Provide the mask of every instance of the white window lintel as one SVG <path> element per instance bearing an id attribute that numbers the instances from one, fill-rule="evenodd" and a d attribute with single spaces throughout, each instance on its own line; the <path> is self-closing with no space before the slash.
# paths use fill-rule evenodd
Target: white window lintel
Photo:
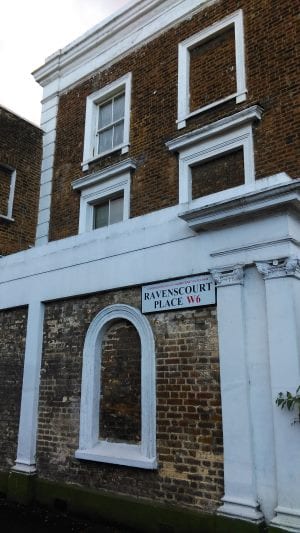
<path id="1" fill-rule="evenodd" d="M 179 153 L 179 203 L 190 203 L 192 200 L 192 166 L 215 158 L 222 154 L 230 153 L 242 147 L 244 158 L 244 176 L 245 184 L 249 184 L 255 182 L 255 174 L 253 140 L 252 123 L 256 120 L 260 120 L 262 115 L 263 109 L 259 106 L 251 106 L 251 107 L 235 114 L 193 131 L 168 142 L 166 144 L 170 151 L 174 151 Z"/>
<path id="2" fill-rule="evenodd" d="M 79 227 L 79 233 L 93 230 L 93 213 L 94 205 L 122 191 L 124 200 L 123 211 L 123 220 L 128 220 L 130 215 L 130 197 L 131 171 L 136 169 L 135 161 L 128 159 L 121 162 L 94 173 L 88 175 L 73 181 L 72 186 L 73 190 L 81 191 L 80 204 Z M 106 229 L 101 227 L 101 230 Z"/>

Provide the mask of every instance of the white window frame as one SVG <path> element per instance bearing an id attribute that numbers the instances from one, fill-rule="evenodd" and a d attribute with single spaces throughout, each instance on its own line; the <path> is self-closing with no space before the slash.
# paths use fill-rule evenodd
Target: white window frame
<path id="1" fill-rule="evenodd" d="M 12 167 L 9 165 L 2 163 L 0 163 L 0 167 L 9 173 L 10 173 L 10 189 L 8 199 L 7 209 L 7 213 L 6 214 L 2 213 L 0 213 L 0 218 L 11 221 L 15 221 L 12 217 L 15 188 L 16 180 L 16 169 Z"/>
<path id="2" fill-rule="evenodd" d="M 90 163 L 118 150 L 123 154 L 129 151 L 130 118 L 131 98 L 131 92 L 132 74 L 129 73 L 124 76 L 88 96 L 86 100 L 85 130 L 84 135 L 84 145 L 82 166 L 83 170 L 88 170 Z M 99 105 L 123 91 L 125 92 L 124 125 L 124 132 L 123 143 L 113 147 L 107 151 L 100 153 L 96 153 L 97 137 L 97 126 Z"/>
<path id="3" fill-rule="evenodd" d="M 114 194 L 97 201 L 94 205 L 93 220 L 93 229 L 98 229 L 109 226 L 113 224 L 118 223 L 124 220 L 124 191 L 122 190 Z M 111 221 L 112 217 L 112 214 L 114 203 L 120 201 L 121 201 L 121 207 L 119 215 L 117 220 Z M 103 212 L 103 208 L 106 208 L 107 210 L 105 214 L 105 218 L 100 225 L 96 225 L 97 215 L 97 207 Z"/>
<path id="4" fill-rule="evenodd" d="M 83 177 L 72 182 L 72 189 L 81 191 L 79 221 L 79 233 L 84 233 L 91 230 L 98 231 L 104 231 L 109 226 L 105 226 L 94 230 L 94 205 L 106 200 L 114 196 L 118 193 L 123 193 L 124 200 L 123 207 L 123 221 L 128 220 L 130 216 L 130 198 L 131 170 L 135 170 L 136 166 L 132 160 L 129 159 L 105 169 Z"/>
<path id="5" fill-rule="evenodd" d="M 87 332 L 83 352 L 83 362 L 81 396 L 79 449 L 75 453 L 76 458 L 81 459 L 148 469 L 157 469 L 156 454 L 156 396 L 155 373 L 155 346 L 153 333 L 148 321 L 139 310 L 124 304 L 116 304 L 107 307 L 98 313 L 91 323 Z M 105 333 L 111 324 L 120 319 L 128 320 L 136 329 L 141 339 L 141 444 L 131 444 L 120 442 L 114 442 L 99 439 L 99 418 L 101 414 L 101 406 L 99 411 L 99 407 L 101 391 L 101 372 L 102 344 Z"/>
<path id="6" fill-rule="evenodd" d="M 179 203 L 189 203 L 196 204 L 198 200 L 202 201 L 202 199 L 192 199 L 192 167 L 196 164 L 211 160 L 223 154 L 233 152 L 241 148 L 243 149 L 244 163 L 244 184 L 250 184 L 255 182 L 255 170 L 253 140 L 252 123 L 256 120 L 260 120 L 262 115 L 262 109 L 258 106 L 251 106 L 251 107 L 236 114 L 196 130 L 166 143 L 169 150 L 179 153 Z M 227 194 L 226 190 L 210 195 L 219 198 Z"/>
<path id="7" fill-rule="evenodd" d="M 187 39 L 179 44 L 178 51 L 178 114 L 177 123 L 178 129 L 185 127 L 187 119 L 233 99 L 238 103 L 245 101 L 247 96 L 246 80 L 245 61 L 244 31 L 243 26 L 243 10 L 239 10 Z M 190 51 L 197 46 L 218 35 L 230 28 L 234 27 L 235 43 L 236 81 L 236 92 L 197 109 L 193 111 L 190 110 Z"/>

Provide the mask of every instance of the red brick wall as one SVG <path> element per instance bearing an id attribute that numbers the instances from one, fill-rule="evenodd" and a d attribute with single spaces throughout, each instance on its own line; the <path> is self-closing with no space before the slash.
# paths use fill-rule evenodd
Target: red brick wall
<path id="1" fill-rule="evenodd" d="M 244 165 L 243 150 L 241 149 L 211 160 L 201 163 L 192 167 L 192 197 L 193 199 L 217 192 L 232 187 L 242 185 L 244 182 Z"/>
<path id="2" fill-rule="evenodd" d="M 158 469 L 154 471 L 76 460 L 73 455 L 79 444 L 79 412 L 83 345 L 87 329 L 94 316 L 107 305 L 123 301 L 135 307 L 140 307 L 140 288 L 116 291 L 47 304 L 46 309 L 39 409 L 39 421 L 37 455 L 39 476 L 50 480 L 77 484 L 98 489 L 103 489 L 124 494 L 208 510 L 216 509 L 223 494 L 223 468 L 219 370 L 216 311 L 214 307 L 147 315 L 153 330 L 156 346 L 157 394 L 157 431 Z M 126 355 L 131 357 L 131 346 Z"/>
<path id="3" fill-rule="evenodd" d="M 131 53 L 105 70 L 97 72 L 89 79 L 62 94 L 59 103 L 50 236 L 53 240 L 78 233 L 79 195 L 70 188 L 72 180 L 82 176 L 81 164 L 82 160 L 86 96 L 131 71 L 133 76 L 130 141 L 130 153 L 123 156 L 116 154 L 102 158 L 98 163 L 90 166 L 89 172 L 109 165 L 129 156 L 137 161 L 137 171 L 133 174 L 131 194 L 131 217 L 137 216 L 176 204 L 178 200 L 178 179 L 177 156 L 168 151 L 165 142 L 188 131 L 229 115 L 253 104 L 260 104 L 264 109 L 263 120 L 254 130 L 256 174 L 257 179 L 283 170 L 295 178 L 299 171 L 299 153 L 296 149 L 299 132 L 299 115 L 296 111 L 296 100 L 299 88 L 297 73 L 299 58 L 296 42 L 297 2 L 289 1 L 284 3 L 265 0 L 220 0 L 169 30 L 157 38 Z M 246 102 L 238 105 L 231 101 L 189 120 L 186 128 L 178 131 L 176 126 L 177 110 L 177 51 L 178 43 L 239 9 L 243 9 L 244 16 L 248 97 Z M 194 100 L 205 101 L 206 95 L 212 90 L 214 94 L 223 94 L 219 83 L 212 88 L 215 78 L 220 78 L 220 73 L 225 67 L 224 81 L 227 91 L 232 85 L 231 72 L 232 60 L 230 32 L 225 38 L 214 41 L 203 52 L 203 58 L 209 57 L 215 45 L 219 60 L 210 61 L 210 69 L 206 68 L 201 79 L 201 91 L 191 95 Z M 202 56 L 195 52 L 192 62 L 196 73 L 203 65 Z"/>
<path id="4" fill-rule="evenodd" d="M 5 164 L 16 169 L 16 182 L 12 215 L 14 222 L 6 221 L 0 217 L 0 255 L 5 255 L 27 249 L 30 245 L 34 245 L 37 218 L 39 194 L 40 173 L 42 142 L 42 131 L 37 127 L 24 120 L 10 112 L 0 107 L 0 165 Z M 1 198 L 1 214 L 3 214 L 3 203 Z M 4 192 L 0 185 L 0 193 Z"/>
<path id="5" fill-rule="evenodd" d="M 104 439 L 134 443 L 140 442 L 141 438 L 141 352 L 140 339 L 136 330 L 130 322 L 121 320 L 110 326 L 105 335 L 102 348 L 101 375 L 100 422 L 100 436 Z"/>
<path id="6" fill-rule="evenodd" d="M 6 311 L 0 311 L 0 395 L 1 399 L 0 404 L 0 470 L 7 471 L 13 466 L 16 458 L 20 408 L 23 371 L 27 317 L 27 308 L 19 308 Z"/>
<path id="7" fill-rule="evenodd" d="M 208 42 L 202 43 L 191 50 L 190 55 L 190 110 L 193 111 L 199 108 L 236 92 L 235 44 L 234 33 L 234 29 L 230 29 L 220 35 L 209 40 Z"/>

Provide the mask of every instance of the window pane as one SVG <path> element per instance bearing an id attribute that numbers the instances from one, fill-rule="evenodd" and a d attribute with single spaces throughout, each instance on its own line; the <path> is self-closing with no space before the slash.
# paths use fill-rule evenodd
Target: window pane
<path id="1" fill-rule="evenodd" d="M 108 102 L 107 102 L 99 107 L 99 116 L 98 129 L 100 129 L 104 127 L 112 122 L 112 100 Z"/>
<path id="2" fill-rule="evenodd" d="M 113 120 L 114 122 L 124 117 L 125 103 L 125 94 L 122 94 L 114 99 L 113 110 Z"/>
<path id="3" fill-rule="evenodd" d="M 123 144 L 124 134 L 124 122 L 122 122 L 114 126 L 114 127 L 113 146 L 117 146 Z"/>
<path id="4" fill-rule="evenodd" d="M 113 127 L 99 133 L 99 140 L 98 153 L 101 153 L 111 149 L 112 148 L 113 128 Z"/>
<path id="5" fill-rule="evenodd" d="M 94 208 L 94 229 L 100 228 L 108 225 L 109 207 L 109 202 L 104 203 L 106 204 L 96 205 Z"/>
<path id="6" fill-rule="evenodd" d="M 110 208 L 109 223 L 111 224 L 122 221 L 123 219 L 123 213 L 124 197 L 119 197 L 121 198 L 117 198 L 110 200 Z"/>

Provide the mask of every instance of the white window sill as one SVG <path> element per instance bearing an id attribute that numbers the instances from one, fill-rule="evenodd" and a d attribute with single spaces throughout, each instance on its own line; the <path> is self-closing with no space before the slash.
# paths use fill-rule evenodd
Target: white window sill
<path id="1" fill-rule="evenodd" d="M 156 458 L 150 458 L 142 454 L 142 450 L 140 445 L 127 444 L 123 443 L 117 443 L 105 441 L 100 442 L 92 448 L 86 449 L 78 449 L 75 453 L 75 457 L 79 459 L 120 465 L 148 469 L 156 469 L 157 465 Z"/>
<path id="2" fill-rule="evenodd" d="M 213 102 L 195 110 L 181 117 L 176 121 L 179 129 L 186 127 L 186 121 L 191 118 L 211 109 L 218 106 L 231 100 L 236 99 L 236 103 L 240 103 L 246 100 L 247 94 L 247 90 L 240 93 L 234 93 L 228 96 Z"/>
<path id="3" fill-rule="evenodd" d="M 251 184 L 246 184 L 201 198 L 193 201 L 188 204 L 188 210 L 179 214 L 178 217 L 185 221 L 192 230 L 196 232 L 219 229 L 223 229 L 227 225 L 239 224 L 251 220 L 266 212 L 277 212 L 285 205 L 294 205 L 297 210 L 297 203 L 295 191 L 299 186 L 300 180 L 292 180 L 285 172 L 271 177 L 263 178 L 256 181 Z"/>
<path id="4" fill-rule="evenodd" d="M 121 151 L 121 155 L 122 154 L 128 153 L 129 149 L 129 144 L 123 144 L 112 148 L 111 150 L 106 151 L 82 162 L 81 164 L 83 171 L 88 170 L 89 168 L 89 164 L 93 163 L 101 159 L 101 158 L 114 153 L 118 151 Z"/>
<path id="5" fill-rule="evenodd" d="M 11 217 L 1 214 L 0 215 L 0 219 L 3 219 L 4 221 L 11 222 L 15 222 L 15 219 Z"/>

